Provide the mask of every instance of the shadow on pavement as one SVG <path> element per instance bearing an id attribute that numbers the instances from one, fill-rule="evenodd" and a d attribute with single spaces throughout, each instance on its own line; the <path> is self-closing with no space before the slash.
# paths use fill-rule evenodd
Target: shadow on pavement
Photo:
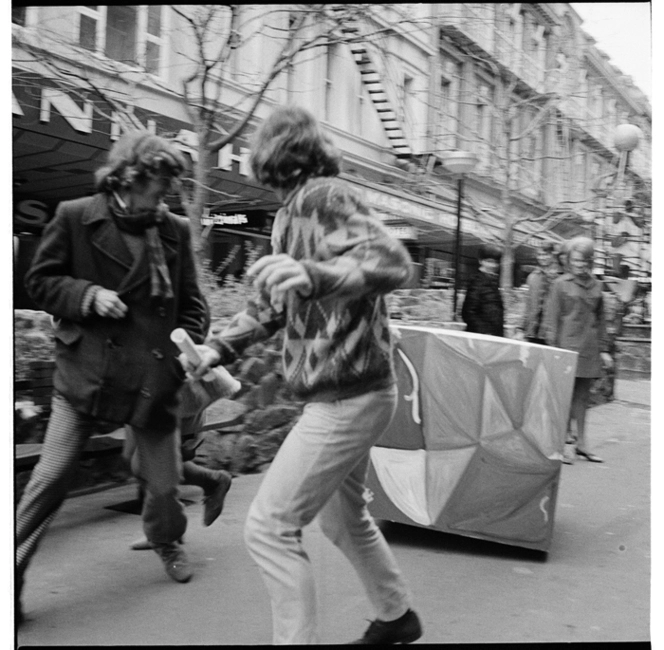
<path id="1" fill-rule="evenodd" d="M 492 558 L 540 562 L 546 562 L 548 555 L 545 551 L 530 549 L 447 533 L 440 531 L 383 520 L 379 520 L 378 524 L 386 539 L 390 545 L 397 545 L 412 548 L 419 548 L 442 553 L 453 553 L 469 555 L 479 555 Z"/>

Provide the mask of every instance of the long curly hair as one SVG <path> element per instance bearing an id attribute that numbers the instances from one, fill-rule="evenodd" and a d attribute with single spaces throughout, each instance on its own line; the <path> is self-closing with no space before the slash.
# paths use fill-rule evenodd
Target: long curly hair
<path id="1" fill-rule="evenodd" d="M 303 108 L 295 106 L 277 108 L 260 126 L 253 135 L 251 143 L 250 165 L 254 176 L 258 182 L 274 189 L 290 190 L 305 182 L 309 177 L 336 176 L 340 173 L 341 154 L 323 132 L 316 118 Z"/>
<path id="2" fill-rule="evenodd" d="M 152 178 L 170 178 L 170 191 L 174 189 L 178 178 L 186 170 L 186 161 L 182 153 L 163 137 L 157 136 L 146 130 L 138 130 L 125 133 L 118 139 L 109 152 L 106 163 L 95 172 L 96 190 L 106 192 L 128 188 L 136 184 L 143 183 Z"/>

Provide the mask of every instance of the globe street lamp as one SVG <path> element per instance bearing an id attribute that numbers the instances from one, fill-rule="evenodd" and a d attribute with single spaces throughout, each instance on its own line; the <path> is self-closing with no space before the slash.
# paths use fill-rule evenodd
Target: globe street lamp
<path id="1" fill-rule="evenodd" d="M 476 154 L 470 152 L 460 151 L 450 151 L 440 155 L 444 166 L 457 177 L 457 216 L 454 251 L 454 281 L 453 304 L 453 321 L 457 321 L 457 305 L 459 286 L 459 274 L 460 259 L 462 206 L 464 175 L 472 171 L 475 167 L 479 159 Z"/>
<path id="2" fill-rule="evenodd" d="M 635 125 L 626 123 L 616 126 L 614 133 L 614 145 L 619 153 L 618 169 L 615 184 L 613 190 L 613 209 L 618 210 L 622 209 L 624 202 L 624 190 L 623 185 L 625 173 L 628 165 L 629 153 L 638 147 L 639 143 L 643 136 L 642 130 Z M 608 257 L 606 250 L 604 254 Z"/>

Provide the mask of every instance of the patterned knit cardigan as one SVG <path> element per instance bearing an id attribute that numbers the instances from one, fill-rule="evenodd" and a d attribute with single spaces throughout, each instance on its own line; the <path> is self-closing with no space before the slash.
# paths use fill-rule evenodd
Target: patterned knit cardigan
<path id="1" fill-rule="evenodd" d="M 275 218 L 271 240 L 274 254 L 284 253 L 303 263 L 313 283 L 312 294 L 305 299 L 294 291 L 288 292 L 282 311 L 270 304 L 268 295 L 256 296 L 243 312 L 238 313 L 220 334 L 206 343 L 220 352 L 222 365 L 235 360 L 248 345 L 272 336 L 280 327 L 285 327 L 282 359 L 285 379 L 298 398 L 310 401 L 331 401 L 355 396 L 392 385 L 394 378 L 388 317 L 384 294 L 405 285 L 410 278 L 411 260 L 404 246 L 392 237 L 349 185 L 339 178 L 312 178 L 288 197 Z"/>

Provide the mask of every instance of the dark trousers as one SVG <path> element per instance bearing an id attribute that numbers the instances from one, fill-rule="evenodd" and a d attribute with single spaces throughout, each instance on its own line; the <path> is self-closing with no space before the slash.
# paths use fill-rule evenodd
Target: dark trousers
<path id="1" fill-rule="evenodd" d="M 78 460 L 87 440 L 98 428 L 96 420 L 76 411 L 63 396 L 55 394 L 52 400 L 52 410 L 39 461 L 35 467 L 17 508 L 16 523 L 16 536 L 18 577 L 21 581 L 23 574 L 43 535 L 62 504 L 77 468 Z M 183 506 L 177 497 L 177 489 L 182 477 L 182 466 L 179 449 L 179 430 L 168 431 L 134 430 L 136 447 L 136 475 L 143 487 L 145 494 L 142 516 L 144 531 L 150 541 L 156 543 L 169 543 L 181 538 L 185 531 L 187 522 Z"/>

